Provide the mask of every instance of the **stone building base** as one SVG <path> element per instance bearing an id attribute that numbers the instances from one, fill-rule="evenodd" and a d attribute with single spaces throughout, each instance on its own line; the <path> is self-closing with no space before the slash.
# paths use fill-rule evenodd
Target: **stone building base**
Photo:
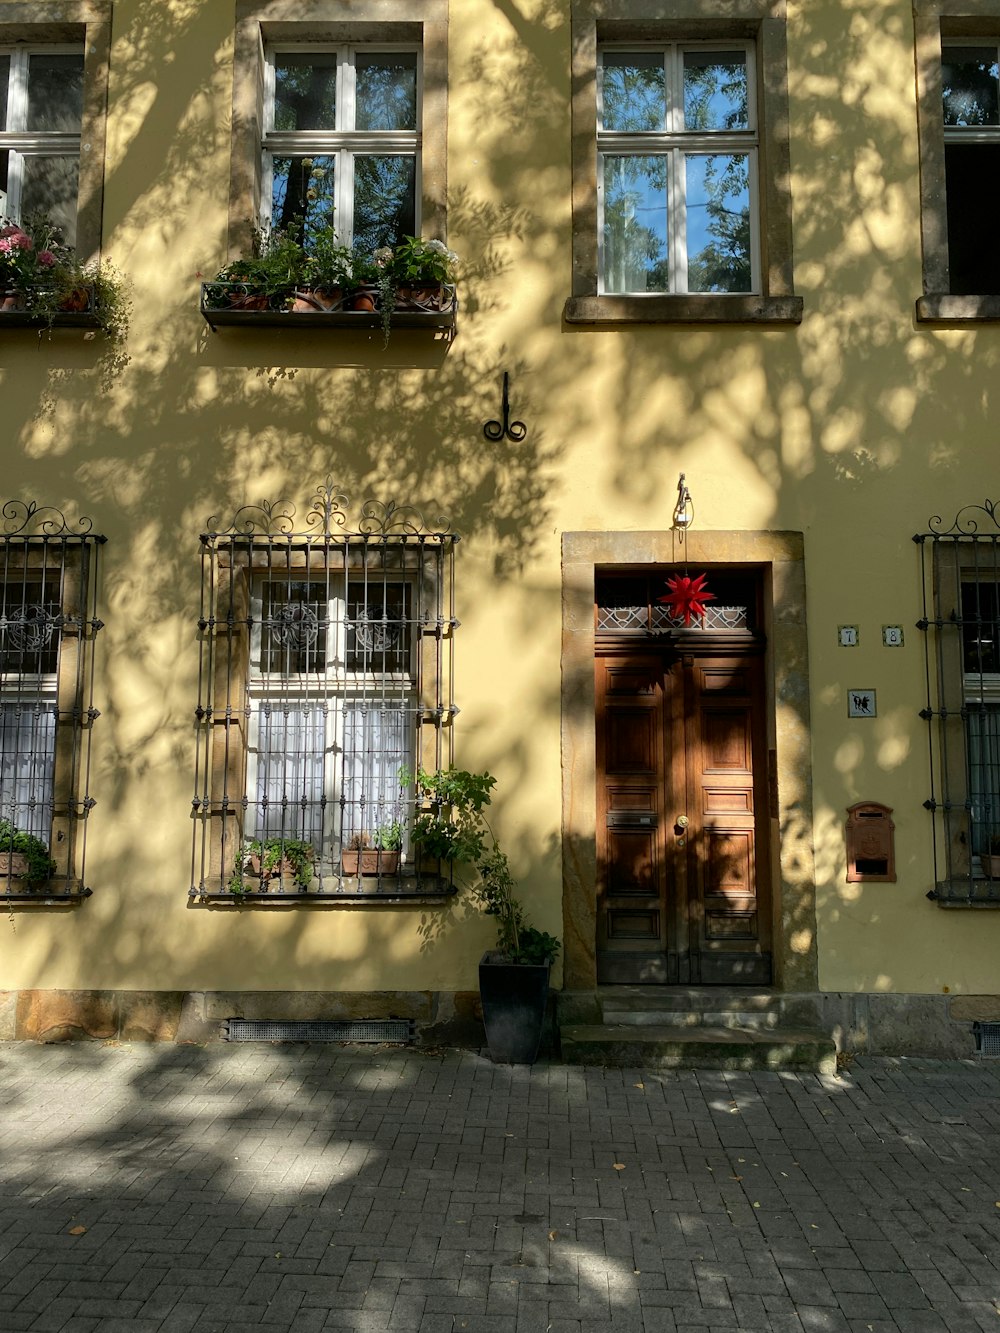
<path id="1" fill-rule="evenodd" d="M 163 991 L 53 990 L 0 991 L 0 1040 L 68 1041 L 73 1040 L 161 1041 L 198 1044 L 222 1041 L 225 1020 L 232 1017 L 266 1020 L 413 1019 L 421 1045 L 480 1046 L 485 1043 L 477 992 Z M 775 994 L 782 1027 L 820 1030 L 832 1034 L 839 1050 L 850 1053 L 963 1059 L 976 1054 L 973 1022 L 1000 1022 L 1000 995 L 942 995 L 827 992 Z M 595 992 L 564 992 L 556 996 L 559 1021 L 586 1022 Z"/>

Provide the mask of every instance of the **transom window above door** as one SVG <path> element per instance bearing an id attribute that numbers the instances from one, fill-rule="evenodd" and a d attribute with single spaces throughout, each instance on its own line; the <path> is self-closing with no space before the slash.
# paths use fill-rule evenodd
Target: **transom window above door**
<path id="1" fill-rule="evenodd" d="M 303 229 L 307 235 L 332 225 L 340 243 L 369 253 L 418 233 L 421 71 L 420 50 L 415 46 L 271 48 L 266 59 L 263 152 L 262 222 L 274 228 Z"/>
<path id="2" fill-rule="evenodd" d="M 758 147 L 753 44 L 747 40 L 716 44 L 671 43 L 655 47 L 605 45 L 598 54 L 598 190 L 600 291 L 604 293 L 746 294 L 760 291 L 757 185 Z"/>

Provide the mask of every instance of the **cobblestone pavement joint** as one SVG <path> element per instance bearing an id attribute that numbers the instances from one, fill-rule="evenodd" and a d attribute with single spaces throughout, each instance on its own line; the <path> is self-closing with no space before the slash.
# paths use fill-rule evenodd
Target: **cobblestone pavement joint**
<path id="1" fill-rule="evenodd" d="M 409 1333 L 641 1333 L 1000 1333 L 1000 1063 L 860 1058 L 838 1076 L 661 1072 L 560 1066 L 499 1067 L 477 1052 L 317 1045 L 135 1046 L 0 1044 L 0 1333 L 243 1333 L 247 1330 L 405 1330 Z"/>

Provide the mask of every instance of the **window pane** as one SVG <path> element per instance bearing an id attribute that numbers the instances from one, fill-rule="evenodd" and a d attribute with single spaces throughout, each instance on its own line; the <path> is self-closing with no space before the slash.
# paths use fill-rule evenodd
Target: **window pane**
<path id="1" fill-rule="evenodd" d="M 56 131 L 79 134 L 82 118 L 83 80 L 84 61 L 83 55 L 63 54 L 49 55 L 29 55 L 27 129 L 31 131 Z"/>
<path id="2" fill-rule="evenodd" d="M 963 671 L 967 674 L 994 674 L 1000 671 L 1000 589 L 995 582 L 980 581 L 976 582 L 963 582 L 961 590 L 962 606 Z"/>
<path id="3" fill-rule="evenodd" d="M 43 582 L 38 578 L 24 583 L 11 582 L 0 590 L 0 669 L 9 685 L 11 676 L 21 677 L 56 673 L 61 621 L 57 578 L 53 576 Z"/>
<path id="4" fill-rule="evenodd" d="M 52 156 L 26 155 L 23 159 L 23 178 L 21 194 L 21 218 L 37 212 L 45 213 L 61 230 L 63 238 L 68 245 L 75 245 L 79 162 L 78 156 Z"/>
<path id="5" fill-rule="evenodd" d="M 9 55 L 0 54 L 0 132 L 8 129 L 7 120 L 7 102 L 9 87 L 10 66 L 11 62 Z"/>
<path id="6" fill-rule="evenodd" d="M 683 58 L 684 125 L 687 130 L 702 131 L 747 129 L 749 124 L 748 85 L 745 51 L 684 51 Z"/>
<path id="7" fill-rule="evenodd" d="M 53 702 L 42 698 L 28 699 L 21 697 L 17 701 L 0 703 L 0 816 L 9 820 L 17 829 L 31 833 L 48 845 L 51 834 L 53 780 L 56 720 Z"/>
<path id="8" fill-rule="evenodd" d="M 255 836 L 292 838 L 310 842 L 318 852 L 322 847 L 324 800 L 324 777 L 328 708 L 322 701 L 295 704 L 287 701 L 272 703 L 264 701 L 259 704 L 258 727 Z"/>
<path id="9" fill-rule="evenodd" d="M 607 292 L 665 292 L 669 287 L 667 240 L 667 158 L 663 156 L 608 156 L 604 160 L 604 287 Z"/>
<path id="10" fill-rule="evenodd" d="M 346 654 L 348 670 L 380 674 L 390 673 L 407 674 L 409 670 L 409 627 L 407 622 L 408 588 L 403 584 L 372 585 L 367 589 L 351 586 L 347 600 Z"/>
<path id="11" fill-rule="evenodd" d="M 320 228 L 334 226 L 335 158 L 326 156 L 309 157 L 273 157 L 273 172 L 271 224 L 272 228 L 298 230 L 303 221 L 306 239 Z"/>
<path id="12" fill-rule="evenodd" d="M 994 235 L 1000 198 L 1000 143 L 953 144 L 945 144 L 945 163 L 950 292 L 957 294 L 1000 294 L 1000 249 L 988 239 Z"/>
<path id="13" fill-rule="evenodd" d="M 996 705 L 980 705 L 970 704 L 968 708 L 968 729 L 969 795 L 971 804 L 973 847 L 975 853 L 989 853 L 991 836 L 1000 836 L 1000 708 Z"/>
<path id="14" fill-rule="evenodd" d="M 366 131 L 393 130 L 416 130 L 416 53 L 368 54 L 358 52 L 356 59 L 356 129 Z"/>
<path id="15" fill-rule="evenodd" d="M 639 132 L 664 129 L 666 113 L 666 89 L 663 52 L 626 53 L 609 51 L 603 54 L 602 96 L 603 100 L 602 128 L 611 131 Z"/>
<path id="16" fill-rule="evenodd" d="M 275 84 L 274 129 L 280 131 L 336 129 L 336 54 L 331 52 L 282 53 L 274 56 Z"/>
<path id="17" fill-rule="evenodd" d="M 304 581 L 292 583 L 267 582 L 263 583 L 260 668 L 262 672 L 289 675 L 325 671 L 328 622 L 328 594 L 324 584 Z"/>
<path id="18" fill-rule="evenodd" d="M 392 246 L 400 243 L 404 236 L 415 233 L 415 160 L 413 156 L 395 155 L 360 155 L 355 158 L 354 203 L 354 247 L 364 252 L 370 252 L 382 246 Z"/>
<path id="19" fill-rule="evenodd" d="M 688 269 L 688 290 L 692 292 L 749 292 L 752 285 L 750 219 L 749 158 L 747 154 L 689 155 L 685 156 L 686 176 L 686 214 Z"/>
<path id="20" fill-rule="evenodd" d="M 942 66 L 943 113 L 945 126 L 961 126 L 972 127 L 998 124 L 998 78 L 997 47 L 993 46 L 944 47 Z"/>
<path id="21" fill-rule="evenodd" d="M 348 845 L 353 836 L 364 833 L 371 839 L 376 830 L 405 818 L 404 794 L 400 782 L 400 769 L 411 764 L 409 715 L 401 704 L 350 702 L 345 705 L 344 734 L 344 807 L 342 833 L 344 845 Z"/>

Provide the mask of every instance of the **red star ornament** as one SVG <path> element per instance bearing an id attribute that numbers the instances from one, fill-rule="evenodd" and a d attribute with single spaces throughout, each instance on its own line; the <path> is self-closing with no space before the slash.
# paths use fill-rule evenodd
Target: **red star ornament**
<path id="1" fill-rule="evenodd" d="M 707 574 L 701 574 L 693 578 L 683 575 L 667 578 L 668 593 L 658 598 L 658 601 L 670 607 L 675 617 L 683 616 L 685 628 L 690 626 L 692 617 L 704 618 L 707 600 L 715 600 L 715 594 L 705 589 Z"/>

